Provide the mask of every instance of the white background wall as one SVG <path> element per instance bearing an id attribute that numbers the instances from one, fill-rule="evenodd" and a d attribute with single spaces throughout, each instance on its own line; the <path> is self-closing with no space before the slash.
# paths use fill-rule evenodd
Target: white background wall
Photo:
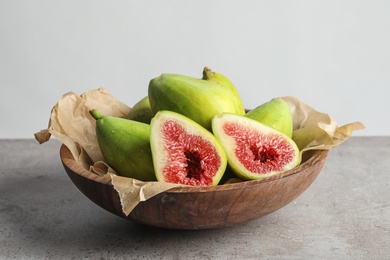
<path id="1" fill-rule="evenodd" d="M 203 67 L 207 65 L 231 78 L 241 95 L 246 108 L 252 108 L 277 96 L 294 95 L 320 111 L 330 114 L 340 125 L 355 121 L 362 121 L 366 126 L 365 130 L 357 131 L 355 135 L 390 135 L 390 95 L 387 90 L 390 86 L 390 1 L 355 1 L 282 1 L 184 0 L 106 1 L 0 0 L 0 109 L 2 117 L 0 124 L 0 138 L 33 138 L 34 133 L 46 127 L 51 109 L 62 95 L 70 91 L 80 93 L 100 87 L 105 87 L 116 97 L 131 106 L 147 94 L 147 86 L 150 79 L 164 72 L 177 73 L 200 77 Z"/>

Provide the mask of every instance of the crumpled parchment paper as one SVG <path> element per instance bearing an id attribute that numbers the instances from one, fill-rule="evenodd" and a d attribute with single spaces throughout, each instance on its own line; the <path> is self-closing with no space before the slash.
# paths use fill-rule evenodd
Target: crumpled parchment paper
<path id="1" fill-rule="evenodd" d="M 115 98 L 104 88 L 94 89 L 79 95 L 72 92 L 64 94 L 51 111 L 48 127 L 34 134 L 36 140 L 41 144 L 47 142 L 53 136 L 69 148 L 75 160 L 86 169 L 101 176 L 110 177 L 114 187 L 118 192 L 121 202 L 123 212 L 128 216 L 140 201 L 144 201 L 159 193 L 181 185 L 156 182 L 144 182 L 130 178 L 118 176 L 105 162 L 98 145 L 95 130 L 95 120 L 88 112 L 96 107 L 102 114 L 111 116 L 124 117 L 129 113 L 130 107 Z M 302 102 L 296 97 L 287 96 L 282 98 L 288 103 L 293 115 L 294 129 L 293 138 L 302 152 L 313 149 L 330 149 L 340 144 L 351 136 L 354 131 L 364 129 L 364 125 L 359 122 L 355 122 L 340 126 L 328 115 L 317 111 L 308 105 Z"/>

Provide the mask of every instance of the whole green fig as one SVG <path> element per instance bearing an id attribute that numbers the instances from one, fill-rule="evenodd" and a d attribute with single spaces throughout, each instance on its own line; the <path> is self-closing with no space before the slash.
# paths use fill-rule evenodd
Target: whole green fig
<path id="1" fill-rule="evenodd" d="M 292 137 L 293 125 L 293 120 L 291 111 L 287 103 L 281 98 L 275 98 L 265 103 L 246 113 L 246 117 L 253 119 L 274 129 L 284 134 L 290 138 Z"/>
<path id="2" fill-rule="evenodd" d="M 164 73 L 150 81 L 148 89 L 148 95 L 151 108 L 155 114 L 159 111 L 164 110 L 172 111 L 183 115 L 193 120 L 211 132 L 211 121 L 214 116 L 226 112 L 241 115 L 246 114 L 240 99 L 236 92 L 211 80 L 204 80 L 184 75 Z"/>
<path id="3" fill-rule="evenodd" d="M 138 101 L 131 109 L 127 115 L 126 118 L 127 119 L 133 120 L 149 124 L 154 115 L 154 114 L 150 106 L 150 104 L 148 96 L 145 96 L 145 97 Z"/>
<path id="4" fill-rule="evenodd" d="M 102 115 L 98 110 L 94 109 L 89 112 L 96 120 L 96 132 L 98 144 L 105 160 L 109 166 L 115 170 L 118 175 L 137 179 L 143 181 L 155 181 L 156 177 L 154 173 L 153 163 L 150 145 L 150 125 L 132 120 L 121 118 Z"/>

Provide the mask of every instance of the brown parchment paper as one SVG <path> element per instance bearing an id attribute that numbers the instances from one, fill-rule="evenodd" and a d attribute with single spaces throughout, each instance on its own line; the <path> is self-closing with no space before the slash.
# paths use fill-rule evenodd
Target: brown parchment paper
<path id="1" fill-rule="evenodd" d="M 293 139 L 301 151 L 302 152 L 315 149 L 330 149 L 340 144 L 350 137 L 354 131 L 363 129 L 366 127 L 360 122 L 355 122 L 346 124 L 342 126 L 338 126 L 334 119 L 329 115 L 318 111 L 303 102 L 295 97 L 290 96 L 286 97 L 282 97 L 288 104 L 293 116 Z"/>
<path id="2" fill-rule="evenodd" d="M 64 94 L 52 109 L 47 128 L 34 134 L 36 140 L 41 144 L 47 142 L 53 136 L 68 147 L 76 161 L 86 169 L 105 178 L 110 178 L 113 185 L 119 194 L 124 214 L 129 215 L 139 202 L 144 201 L 159 193 L 182 185 L 170 184 L 158 182 L 144 182 L 130 178 L 118 176 L 105 162 L 98 146 L 95 130 L 95 121 L 89 113 L 91 109 L 97 108 L 102 114 L 111 116 L 124 117 L 129 113 L 130 107 L 115 98 L 104 88 L 94 89 L 79 95 L 72 92 Z M 282 98 L 288 103 L 293 115 L 294 128 L 293 138 L 302 152 L 313 149 L 330 149 L 340 144 L 351 136 L 354 131 L 364 129 L 364 125 L 359 122 L 355 122 L 340 126 L 329 115 L 317 111 L 295 97 L 288 96 Z"/>

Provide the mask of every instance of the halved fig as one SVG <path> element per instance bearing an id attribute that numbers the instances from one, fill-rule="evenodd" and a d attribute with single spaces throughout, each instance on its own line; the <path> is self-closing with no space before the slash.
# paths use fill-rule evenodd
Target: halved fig
<path id="1" fill-rule="evenodd" d="M 213 118 L 212 125 L 213 133 L 223 147 L 227 156 L 229 165 L 236 175 L 242 179 L 247 180 L 261 179 L 284 172 L 293 168 L 299 164 L 301 159 L 299 149 L 293 140 L 284 134 L 274 129 L 248 117 L 232 114 L 224 113 Z"/>
<path id="2" fill-rule="evenodd" d="M 165 111 L 159 111 L 151 121 L 150 141 L 154 167 L 157 180 L 163 182 L 180 184 L 194 186 L 216 186 L 224 174 L 227 164 L 227 159 L 223 149 L 213 134 L 194 121 L 178 113 L 164 110 Z"/>

